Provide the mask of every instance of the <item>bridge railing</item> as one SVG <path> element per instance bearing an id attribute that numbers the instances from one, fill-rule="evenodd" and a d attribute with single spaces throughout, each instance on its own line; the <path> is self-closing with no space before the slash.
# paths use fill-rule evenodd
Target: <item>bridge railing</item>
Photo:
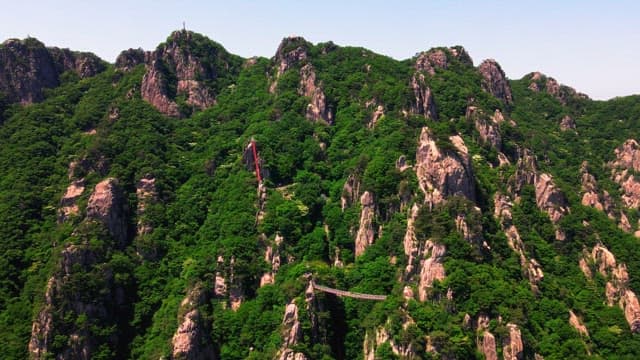
<path id="1" fill-rule="evenodd" d="M 330 293 L 339 296 L 368 300 L 384 301 L 387 297 L 386 295 L 382 295 L 368 294 L 348 291 L 331 288 L 325 286 L 319 285 L 312 281 L 311 282 L 312 288 L 328 293 Z"/>

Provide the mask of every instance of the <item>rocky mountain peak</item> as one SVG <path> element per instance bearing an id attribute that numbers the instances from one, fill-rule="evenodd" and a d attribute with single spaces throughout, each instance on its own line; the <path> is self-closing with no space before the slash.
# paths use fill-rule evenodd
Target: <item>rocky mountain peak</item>
<path id="1" fill-rule="evenodd" d="M 415 59 L 415 63 L 414 67 L 416 71 L 420 71 L 425 72 L 430 75 L 435 75 L 436 69 L 447 69 L 452 61 L 458 61 L 465 65 L 472 66 L 473 63 L 469 55 L 462 46 L 454 46 L 456 47 L 445 48 L 441 47 L 433 48 L 425 52 L 419 53 Z"/>
<path id="2" fill-rule="evenodd" d="M 283 38 L 277 50 L 274 59 L 275 63 L 278 64 L 278 76 L 279 76 L 294 65 L 308 59 L 308 52 L 310 45 L 303 37 L 295 36 Z"/>
<path id="3" fill-rule="evenodd" d="M 220 45 L 199 34 L 188 31 L 175 31 L 168 37 L 166 42 L 159 45 L 154 52 L 145 57 L 147 71 L 143 78 L 141 86 L 141 96 L 165 115 L 177 117 L 190 110 L 207 108 L 215 104 L 217 94 L 229 78 L 236 75 L 242 63 L 242 59 L 231 55 Z M 140 57 L 140 53 L 133 53 L 129 57 L 133 65 Z M 185 97 L 184 103 L 178 103 L 179 96 Z M 122 61 L 127 64 L 127 57 Z"/>
<path id="4" fill-rule="evenodd" d="M 485 60 L 479 65 L 478 70 L 482 77 L 482 88 L 486 91 L 502 101 L 506 104 L 512 104 L 513 100 L 511 88 L 504 72 L 498 63 L 492 59 Z"/>
<path id="5" fill-rule="evenodd" d="M 468 156 L 468 152 L 461 137 L 452 135 L 449 140 L 455 150 L 446 150 L 439 147 L 435 137 L 428 128 L 424 127 L 421 132 L 416 157 L 416 172 L 421 190 L 425 195 L 425 201 L 432 207 L 444 201 L 446 197 L 459 195 L 475 201 L 475 186 L 473 182 L 473 171 Z"/>
<path id="6" fill-rule="evenodd" d="M 146 55 L 145 51 L 140 48 L 136 49 L 131 48 L 121 52 L 116 59 L 115 66 L 119 69 L 123 71 L 129 71 L 138 65 L 145 63 L 145 59 Z"/>
<path id="7" fill-rule="evenodd" d="M 91 77 L 104 70 L 105 63 L 93 54 L 73 52 L 68 49 L 48 48 L 41 42 L 34 38 L 27 38 L 22 40 L 12 39 L 6 40 L 0 47 L 0 92 L 5 93 L 8 102 L 19 102 L 23 104 L 28 104 L 38 102 L 44 99 L 43 89 L 59 86 L 59 76 L 66 71 L 72 71 L 82 78 Z"/>
<path id="8" fill-rule="evenodd" d="M 562 85 L 555 79 L 540 72 L 532 72 L 524 77 L 525 80 L 529 82 L 529 89 L 535 92 L 545 92 L 557 99 L 561 104 L 566 105 L 571 101 L 589 99 L 587 95 L 578 92 L 574 89 L 566 85 Z"/>

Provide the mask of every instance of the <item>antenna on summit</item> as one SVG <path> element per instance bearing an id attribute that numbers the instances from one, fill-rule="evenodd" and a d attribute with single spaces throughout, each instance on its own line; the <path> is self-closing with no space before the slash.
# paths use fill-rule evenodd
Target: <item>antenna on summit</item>
<path id="1" fill-rule="evenodd" d="M 184 20 L 183 23 L 183 31 L 186 31 L 186 24 Z"/>

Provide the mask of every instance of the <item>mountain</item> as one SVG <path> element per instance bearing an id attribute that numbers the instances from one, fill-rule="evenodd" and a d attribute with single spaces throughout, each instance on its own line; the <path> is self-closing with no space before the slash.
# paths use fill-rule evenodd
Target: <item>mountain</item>
<path id="1" fill-rule="evenodd" d="M 300 37 L 284 38 L 272 58 L 240 58 L 204 36 L 184 30 L 174 32 L 154 50 L 128 49 L 111 65 L 91 54 L 47 47 L 36 39 L 6 40 L 0 47 L 0 310 L 0 334 L 6 359 L 473 359 L 640 358 L 640 252 L 638 245 L 640 234 L 640 95 L 597 102 L 537 71 L 510 81 L 494 59 L 475 63 L 462 46 L 432 48 L 402 62 L 361 48 L 311 43 Z"/>

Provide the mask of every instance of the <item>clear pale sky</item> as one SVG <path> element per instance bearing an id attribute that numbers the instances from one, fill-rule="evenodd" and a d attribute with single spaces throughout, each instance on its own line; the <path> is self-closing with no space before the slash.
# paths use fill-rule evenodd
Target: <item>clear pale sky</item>
<path id="1" fill-rule="evenodd" d="M 93 52 L 112 63 L 120 51 L 131 47 L 152 50 L 174 30 L 181 28 L 184 20 L 188 29 L 201 33 L 220 43 L 229 51 L 245 57 L 256 56 L 272 57 L 282 37 L 296 34 L 314 43 L 331 40 L 339 45 L 361 46 L 397 59 L 406 59 L 418 52 L 436 46 L 463 45 L 478 65 L 485 58 L 496 58 L 510 78 L 519 78 L 532 71 L 540 71 L 596 99 L 603 99 L 640 93 L 640 0 L 609 1 L 569 0 L 508 1 L 424 0 L 420 1 L 382 0 L 356 1 L 341 0 L 289 1 L 282 0 L 256 1 L 229 0 L 192 1 L 140 0 L 30 1 L 0 0 L 0 41 L 9 38 L 37 37 L 47 45 Z"/>

